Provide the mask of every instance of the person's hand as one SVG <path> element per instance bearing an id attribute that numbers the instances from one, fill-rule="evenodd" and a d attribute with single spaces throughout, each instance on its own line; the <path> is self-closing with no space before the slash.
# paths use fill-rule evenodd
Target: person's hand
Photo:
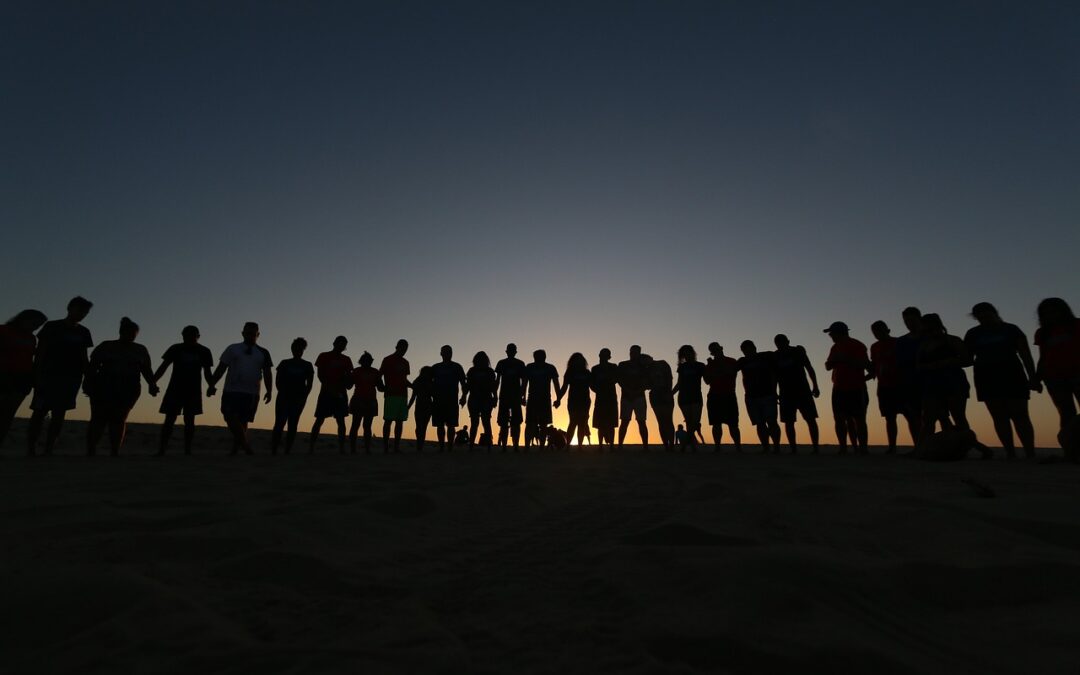
<path id="1" fill-rule="evenodd" d="M 206 393 L 207 397 L 213 397 L 216 393 L 217 390 L 215 386 L 211 385 L 209 385 Z"/>
<path id="2" fill-rule="evenodd" d="M 821 393 L 819 388 L 815 386 L 812 391 L 812 396 L 815 398 L 819 398 Z"/>
<path id="3" fill-rule="evenodd" d="M 1038 393 L 1042 393 L 1043 389 L 1042 382 L 1037 378 L 1033 378 L 1029 384 L 1030 389 Z"/>
<path id="4" fill-rule="evenodd" d="M 271 401 L 272 397 L 272 393 L 269 391 L 267 391 L 264 396 L 263 399 L 264 403 L 269 404 Z"/>
<path id="5" fill-rule="evenodd" d="M 554 408 L 556 409 L 560 408 L 561 403 L 561 399 L 556 399 L 554 403 Z"/>
<path id="6" fill-rule="evenodd" d="M 156 397 L 160 391 L 159 387 L 155 384 L 148 386 L 149 393 L 152 397 Z"/>
<path id="7" fill-rule="evenodd" d="M 526 397 L 523 395 L 521 398 L 521 405 L 527 405 Z"/>
<path id="8" fill-rule="evenodd" d="M 462 396 L 459 402 L 461 407 L 465 407 L 467 400 L 467 396 Z"/>

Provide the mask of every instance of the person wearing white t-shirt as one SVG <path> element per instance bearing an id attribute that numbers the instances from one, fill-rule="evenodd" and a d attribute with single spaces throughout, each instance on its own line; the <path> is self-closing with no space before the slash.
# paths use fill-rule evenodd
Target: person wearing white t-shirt
<path id="1" fill-rule="evenodd" d="M 221 401 L 221 411 L 234 440 L 231 454 L 236 454 L 242 448 L 246 454 L 253 454 L 247 438 L 248 425 L 254 420 L 260 397 L 261 387 L 265 384 L 264 402 L 271 402 L 273 386 L 272 360 L 269 352 L 257 344 L 259 334 L 259 325 L 253 322 L 247 322 L 242 330 L 243 342 L 230 345 L 223 352 L 207 393 L 210 397 L 216 392 L 216 383 L 226 376 Z"/>

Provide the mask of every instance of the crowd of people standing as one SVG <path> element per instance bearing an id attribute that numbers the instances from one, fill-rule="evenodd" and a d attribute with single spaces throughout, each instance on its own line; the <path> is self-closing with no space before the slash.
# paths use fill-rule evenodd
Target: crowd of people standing
<path id="1" fill-rule="evenodd" d="M 183 419 L 185 453 L 191 454 L 204 396 L 215 396 L 221 383 L 220 409 L 233 437 L 233 453 L 253 453 L 247 432 L 260 403 L 276 400 L 271 453 L 293 451 L 300 418 L 317 380 L 320 385 L 307 450 L 314 453 L 324 421 L 335 421 L 339 452 L 370 451 L 382 393 L 382 445 L 385 452 L 399 452 L 404 422 L 414 415 L 418 451 L 424 449 L 431 426 L 440 452 L 460 444 L 519 448 L 523 431 L 525 448 L 593 443 L 610 450 L 623 446 L 632 421 L 645 448 L 649 447 L 648 410 L 651 406 L 664 449 L 695 450 L 705 442 L 701 419 L 706 415 L 718 450 L 727 431 L 736 450 L 742 449 L 737 381 L 741 374 L 745 409 L 764 452 L 780 452 L 782 428 L 791 453 L 797 450 L 796 425 L 800 417 L 807 427 L 812 453 L 821 448 L 816 400 L 821 394 L 817 373 L 806 349 L 777 334 L 773 350 L 762 351 L 749 339 L 740 344 L 741 357 L 728 356 L 717 342 L 710 343 L 704 363 L 690 344 L 677 348 L 675 367 L 632 346 L 626 360 L 614 363 L 610 349 L 601 349 L 592 368 L 583 353 L 572 353 L 561 375 L 542 349 L 535 350 L 528 365 L 517 357 L 517 346 L 509 343 L 495 367 L 486 352 L 476 352 L 468 370 L 454 360 L 451 346 L 442 346 L 439 361 L 412 373 L 404 338 L 375 368 L 373 355 L 363 352 L 354 366 L 344 335 L 311 363 L 303 358 L 308 345 L 302 337 L 291 342 L 291 357 L 276 364 L 259 341 L 259 325 L 244 324 L 241 342 L 227 346 L 216 363 L 195 325 L 183 328 L 180 342 L 168 348 L 154 371 L 148 349 L 136 342 L 140 326 L 126 317 L 121 320 L 118 338 L 96 346 L 83 323 L 93 304 L 78 296 L 70 301 L 64 319 L 49 321 L 40 310 L 24 309 L 0 328 L 0 443 L 24 399 L 32 393 L 26 452 L 36 454 L 44 430 L 44 454 L 52 454 L 67 412 L 75 408 L 80 390 L 89 397 L 91 409 L 85 448 L 91 456 L 107 432 L 112 455 L 121 451 L 128 414 L 140 396 L 144 380 L 151 396 L 159 394 L 158 382 L 172 369 L 162 400 L 159 454 L 165 454 L 178 419 Z M 823 367 L 832 375 L 831 404 L 839 452 L 867 453 L 868 382 L 875 381 L 878 409 L 885 423 L 889 453 L 897 452 L 898 419 L 903 417 L 916 450 L 942 434 L 959 432 L 978 448 L 966 416 L 971 387 L 965 369 L 972 367 L 976 396 L 987 408 L 1005 455 L 1016 457 L 1016 439 L 1027 457 L 1034 457 L 1034 429 L 1027 409 L 1031 392 L 1047 391 L 1059 413 L 1061 445 L 1069 449 L 1080 399 L 1080 322 L 1064 300 L 1050 297 L 1038 304 L 1037 363 L 1021 328 L 1003 321 L 992 304 L 980 302 L 971 309 L 976 324 L 962 338 L 948 333 L 939 316 L 910 306 L 901 313 L 906 332 L 895 338 L 883 320 L 869 326 L 875 340 L 868 348 L 839 320 L 824 330 L 833 343 Z M 552 411 L 566 399 L 569 422 L 566 431 L 554 429 Z M 458 431 L 464 408 L 471 426 Z M 673 424 L 677 405 L 684 425 Z M 499 433 L 492 433 L 493 412 Z"/>

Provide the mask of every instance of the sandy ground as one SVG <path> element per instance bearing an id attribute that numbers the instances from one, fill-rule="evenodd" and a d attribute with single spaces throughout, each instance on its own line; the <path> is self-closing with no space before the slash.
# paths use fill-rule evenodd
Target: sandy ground
<path id="1" fill-rule="evenodd" d="M 995 461 L 931 464 L 888 457 L 629 454 L 423 455 L 339 457 L 329 439 L 318 454 L 283 457 L 261 456 L 227 457 L 228 440 L 221 429 L 203 429 L 197 455 L 153 456 L 154 427 L 134 427 L 125 457 L 80 457 L 82 424 L 70 424 L 62 457 L 24 458 L 21 426 L 7 442 L 0 465 L 2 529 L 0 568 L 0 672 L 7 673 L 607 673 L 1076 673 L 1080 668 L 1080 467 Z M 968 476 L 994 489 L 996 498 L 981 498 L 962 479 Z"/>

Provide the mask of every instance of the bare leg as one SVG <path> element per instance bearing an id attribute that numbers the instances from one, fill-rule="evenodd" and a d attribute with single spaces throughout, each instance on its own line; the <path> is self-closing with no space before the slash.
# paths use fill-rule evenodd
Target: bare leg
<path id="1" fill-rule="evenodd" d="M 729 430 L 737 453 L 742 453 L 741 442 L 741 433 L 739 428 L 737 424 L 729 424 Z"/>
<path id="2" fill-rule="evenodd" d="M 888 452 L 891 454 L 896 452 L 897 446 L 898 428 L 896 415 L 889 415 L 884 417 L 888 442 Z"/>
<path id="3" fill-rule="evenodd" d="M 400 442 L 402 434 L 403 426 L 403 422 L 398 421 L 395 422 L 394 437 L 394 444 L 393 448 L 395 453 L 400 453 Z"/>
<path id="4" fill-rule="evenodd" d="M 361 416 L 354 414 L 351 423 L 349 433 L 350 454 L 356 454 L 357 446 L 357 438 L 360 427 L 363 422 L 363 418 Z"/>
<path id="5" fill-rule="evenodd" d="M 370 455 L 371 451 L 372 437 L 372 426 L 374 417 L 369 415 L 363 418 L 364 445 L 365 453 Z"/>
<path id="6" fill-rule="evenodd" d="M 339 454 L 345 454 L 346 429 L 345 418 L 342 416 L 336 418 L 339 452 Z"/>
<path id="7" fill-rule="evenodd" d="M 196 416 L 190 413 L 185 413 L 184 418 L 184 450 L 186 455 L 191 455 L 192 453 L 194 437 L 195 436 Z"/>
<path id="8" fill-rule="evenodd" d="M 649 442 L 649 433 L 646 425 L 646 421 L 640 418 L 637 422 L 643 448 L 643 450 L 648 450 Z"/>
<path id="9" fill-rule="evenodd" d="M 310 433 L 309 446 L 309 454 L 313 454 L 315 451 L 317 441 L 324 418 L 320 417 L 316 417 L 314 424 Z"/>
<path id="10" fill-rule="evenodd" d="M 1016 434 L 1020 441 L 1026 457 L 1031 458 L 1035 457 L 1034 446 L 1035 448 L 1034 432 L 1028 409 L 1028 403 L 1025 399 L 1015 403 L 1012 417 L 1016 432 Z"/>
<path id="11" fill-rule="evenodd" d="M 812 418 L 806 420 L 812 447 L 812 451 L 815 455 L 819 452 L 820 446 L 820 434 L 818 425 L 816 419 Z"/>
<path id="12" fill-rule="evenodd" d="M 108 427 L 111 456 L 117 456 L 123 444 L 126 433 L 126 424 L 127 412 L 117 415 L 109 420 Z"/>
<path id="13" fill-rule="evenodd" d="M 786 435 L 791 453 L 793 454 L 797 452 L 796 433 L 795 422 L 785 422 L 784 425 Z"/>
<path id="14" fill-rule="evenodd" d="M 28 426 L 27 437 L 27 452 L 28 456 L 32 456 L 36 454 L 36 446 L 41 433 L 47 411 L 41 410 L 33 410 L 31 416 Z"/>
<path id="15" fill-rule="evenodd" d="M 96 453 L 96 448 L 106 430 L 107 424 L 100 415 L 96 416 L 92 414 L 87 426 L 87 439 L 86 454 L 93 457 Z"/>
<path id="16" fill-rule="evenodd" d="M 167 414 L 160 429 L 159 446 L 157 454 L 159 456 L 164 455 L 173 431 L 177 417 L 177 414 Z"/>
<path id="17" fill-rule="evenodd" d="M 64 422 L 66 411 L 54 410 L 51 414 L 50 420 L 46 434 L 46 440 L 45 455 L 53 455 L 53 450 L 60 434 Z"/>
<path id="18" fill-rule="evenodd" d="M 426 438 L 427 424 L 418 423 L 416 426 L 417 451 L 422 453 Z"/>
<path id="19" fill-rule="evenodd" d="M 1008 459 L 1015 459 L 1015 449 L 1012 424 L 1012 420 L 1009 409 L 1009 401 L 1003 400 L 987 400 L 986 405 L 992 419 L 994 428 Z"/>

